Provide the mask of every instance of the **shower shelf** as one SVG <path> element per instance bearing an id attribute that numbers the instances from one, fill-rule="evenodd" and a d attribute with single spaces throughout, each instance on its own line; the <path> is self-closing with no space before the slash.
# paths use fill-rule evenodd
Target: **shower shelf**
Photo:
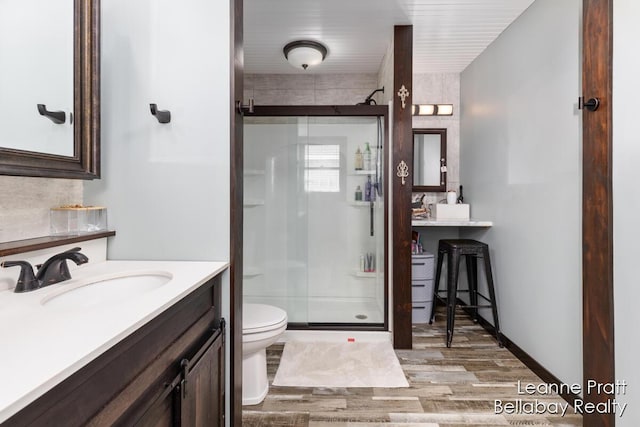
<path id="1" fill-rule="evenodd" d="M 350 201 L 348 202 L 351 206 L 356 207 L 368 207 L 370 206 L 370 202 L 368 201 Z M 374 204 L 375 206 L 375 201 Z"/>
<path id="2" fill-rule="evenodd" d="M 250 169 L 246 169 L 243 174 L 246 176 L 260 176 L 265 175 L 265 171 L 263 170 Z"/>
<path id="3" fill-rule="evenodd" d="M 352 274 L 359 278 L 376 278 L 376 272 L 364 272 L 356 270 L 354 270 Z"/>
<path id="4" fill-rule="evenodd" d="M 259 268 L 255 267 L 251 267 L 247 268 L 243 268 L 243 277 L 254 277 L 259 276 L 263 274 L 263 270 Z"/>
<path id="5" fill-rule="evenodd" d="M 361 176 L 371 175 L 375 174 L 375 170 L 358 170 L 356 171 L 352 171 L 348 174 L 350 175 L 355 176 Z"/>
<path id="6" fill-rule="evenodd" d="M 252 207 L 261 206 L 265 204 L 264 200 L 260 199 L 245 199 L 243 202 L 243 206 L 246 207 Z"/>

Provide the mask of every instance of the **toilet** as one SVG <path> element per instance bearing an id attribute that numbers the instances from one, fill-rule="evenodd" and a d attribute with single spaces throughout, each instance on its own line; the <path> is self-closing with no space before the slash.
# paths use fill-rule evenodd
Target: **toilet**
<path id="1" fill-rule="evenodd" d="M 266 348 L 277 341 L 287 328 L 287 312 L 277 307 L 261 304 L 243 304 L 243 339 L 242 344 L 243 358 L 242 405 L 256 405 L 263 401 L 268 392 L 269 386 L 266 365 Z"/>

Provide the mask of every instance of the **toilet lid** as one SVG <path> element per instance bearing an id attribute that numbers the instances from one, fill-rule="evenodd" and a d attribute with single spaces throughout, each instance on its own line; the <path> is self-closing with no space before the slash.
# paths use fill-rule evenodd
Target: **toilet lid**
<path id="1" fill-rule="evenodd" d="M 275 325 L 277 325 L 287 321 L 287 315 L 285 311 L 277 307 L 263 304 L 243 304 L 243 333 L 259 332 L 264 330 L 268 330 Z"/>

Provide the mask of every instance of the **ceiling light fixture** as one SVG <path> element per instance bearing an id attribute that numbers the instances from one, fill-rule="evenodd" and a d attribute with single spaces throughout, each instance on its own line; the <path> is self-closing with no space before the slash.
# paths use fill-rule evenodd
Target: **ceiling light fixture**
<path id="1" fill-rule="evenodd" d="M 305 70 L 310 66 L 318 65 L 324 60 L 327 54 L 327 48 L 320 43 L 308 40 L 299 40 L 288 43 L 283 49 L 284 55 L 290 64 L 297 68 L 301 68 Z"/>
<path id="2" fill-rule="evenodd" d="M 449 116 L 453 115 L 453 104 L 413 104 L 412 107 L 412 115 L 417 116 Z"/>

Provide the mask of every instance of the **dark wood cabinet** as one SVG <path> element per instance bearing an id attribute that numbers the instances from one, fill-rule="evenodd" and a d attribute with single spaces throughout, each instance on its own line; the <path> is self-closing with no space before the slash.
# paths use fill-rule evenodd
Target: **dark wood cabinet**
<path id="1" fill-rule="evenodd" d="M 216 276 L 74 374 L 6 421 L 2 426 L 155 426 L 224 426 L 224 396 L 225 370 L 224 347 L 225 323 L 220 314 L 220 277 Z"/>

